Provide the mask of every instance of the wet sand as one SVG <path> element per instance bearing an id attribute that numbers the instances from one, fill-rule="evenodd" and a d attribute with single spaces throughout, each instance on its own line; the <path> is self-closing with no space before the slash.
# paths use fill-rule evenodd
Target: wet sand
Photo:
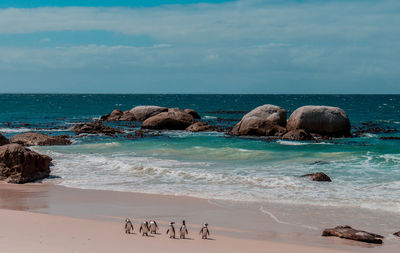
<path id="1" fill-rule="evenodd" d="M 346 224 L 373 232 L 382 233 L 386 236 L 389 231 L 379 226 L 380 223 L 400 221 L 386 214 L 375 218 L 376 212 L 359 212 L 354 216 L 355 210 L 336 210 L 332 208 L 323 208 L 270 204 L 237 203 L 222 201 L 173 196 L 107 191 L 74 189 L 45 183 L 20 185 L 0 184 L 0 208 L 20 211 L 16 212 L 1 210 L 2 225 L 0 239 L 4 245 L 6 241 L 20 240 L 19 235 L 35 235 L 35 238 L 27 238 L 31 247 L 54 249 L 59 238 L 70 238 L 70 251 L 80 249 L 84 252 L 109 252 L 108 243 L 121 250 L 131 247 L 148 247 L 149 239 L 153 239 L 150 245 L 162 249 L 163 245 L 170 247 L 171 251 L 185 248 L 190 251 L 199 250 L 198 246 L 217 248 L 219 252 L 235 250 L 242 253 L 245 249 L 235 245 L 246 245 L 255 249 L 275 248 L 275 252 L 288 252 L 294 249 L 303 249 L 309 252 L 332 252 L 336 251 L 363 252 L 397 252 L 400 248 L 400 240 L 389 236 L 382 247 L 335 238 L 325 238 L 320 236 L 323 228 Z M 142 238 L 134 235 L 126 237 L 122 231 L 124 217 L 131 217 L 137 229 L 139 223 L 146 219 L 157 219 L 162 227 L 161 232 L 165 233 L 166 224 L 170 221 L 174 221 L 179 225 L 182 218 L 188 222 L 191 236 L 194 240 L 185 241 L 183 246 L 169 240 L 166 235 L 160 235 L 156 238 Z M 197 232 L 203 222 L 209 222 L 214 241 L 201 241 Z M 55 233 L 57 222 L 67 222 L 70 230 L 61 229 L 61 234 Z M 109 242 L 102 242 L 101 237 L 114 238 Z M 43 238 L 36 238 L 38 226 Z M 7 252 L 21 252 L 24 248 L 14 249 Z M 11 223 L 16 225 L 17 229 L 12 228 Z M 38 223 L 40 219 L 40 226 L 33 225 Z M 102 229 L 94 229 L 97 225 Z M 45 244 L 37 244 L 40 240 Z M 80 225 L 86 229 L 79 229 Z M 47 237 L 61 237 L 52 239 Z"/>

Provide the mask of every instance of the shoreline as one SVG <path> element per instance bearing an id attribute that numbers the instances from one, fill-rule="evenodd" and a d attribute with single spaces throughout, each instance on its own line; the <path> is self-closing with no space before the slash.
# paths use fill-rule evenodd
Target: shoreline
<path id="1" fill-rule="evenodd" d="M 324 210 L 296 210 L 296 217 L 287 217 L 283 215 L 287 210 L 289 206 L 272 204 L 265 206 L 242 205 L 215 200 L 209 200 L 191 197 L 124 192 L 101 190 L 92 190 L 71 188 L 50 183 L 31 183 L 33 184 L 20 185 L 0 184 L 0 208 L 4 209 L 25 211 L 71 218 L 94 220 L 98 222 L 112 222 L 120 224 L 126 217 L 130 218 L 137 224 L 146 219 L 156 219 L 163 226 L 173 220 L 178 226 L 182 218 L 186 220 L 190 228 L 199 229 L 201 224 L 208 222 L 213 234 L 224 237 L 245 240 L 255 240 L 270 242 L 338 250 L 344 250 L 354 252 L 391 252 L 400 246 L 400 240 L 392 238 L 386 239 L 383 246 L 379 246 L 335 238 L 325 238 L 321 237 L 322 230 L 318 227 L 299 224 L 310 217 L 302 217 L 300 213 L 315 212 L 310 214 L 312 219 L 324 219 Z M 358 226 L 358 228 L 373 232 L 368 226 Z M 351 215 L 347 220 L 347 222 L 353 221 Z M 336 223 L 334 226 L 346 224 Z M 325 227 L 332 227 L 333 224 Z"/>

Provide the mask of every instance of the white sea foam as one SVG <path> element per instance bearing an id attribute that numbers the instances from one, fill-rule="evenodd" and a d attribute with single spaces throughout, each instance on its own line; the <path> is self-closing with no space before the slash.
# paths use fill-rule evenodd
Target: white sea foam
<path id="1" fill-rule="evenodd" d="M 217 119 L 217 117 L 213 116 L 205 115 L 207 116 L 203 116 L 203 119 Z"/>
<path id="2" fill-rule="evenodd" d="M 0 132 L 5 133 L 17 133 L 28 132 L 33 131 L 33 129 L 27 128 L 0 128 Z"/>

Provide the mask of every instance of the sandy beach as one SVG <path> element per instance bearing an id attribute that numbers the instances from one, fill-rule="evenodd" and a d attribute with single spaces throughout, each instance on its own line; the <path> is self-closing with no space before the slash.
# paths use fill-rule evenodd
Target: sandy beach
<path id="1" fill-rule="evenodd" d="M 182 197 L 107 191 L 73 189 L 50 184 L 36 184 L 18 185 L 0 184 L 0 200 L 1 216 L 0 242 L 7 247 L 7 252 L 24 252 L 28 250 L 35 252 L 108 252 L 124 252 L 128 250 L 149 250 L 153 252 L 181 252 L 185 251 L 196 252 L 242 252 L 250 250 L 277 252 L 291 252 L 295 250 L 299 252 L 397 252 L 400 245 L 397 239 L 386 240 L 384 246 L 376 246 L 334 238 L 322 238 L 319 231 L 308 231 L 304 228 L 291 226 L 277 222 L 278 218 L 266 218 L 248 208 L 231 208 L 217 204 L 210 200 Z M 175 221 L 179 227 L 181 219 L 186 219 L 189 224 L 189 240 L 170 240 L 165 233 L 168 222 Z M 147 219 L 156 219 L 160 225 L 160 234 L 147 238 L 138 235 L 138 224 Z M 211 231 L 211 240 L 201 240 L 198 232 L 203 222 L 209 222 Z M 131 218 L 134 224 L 136 234 L 126 235 L 123 231 L 123 221 L 125 217 Z"/>

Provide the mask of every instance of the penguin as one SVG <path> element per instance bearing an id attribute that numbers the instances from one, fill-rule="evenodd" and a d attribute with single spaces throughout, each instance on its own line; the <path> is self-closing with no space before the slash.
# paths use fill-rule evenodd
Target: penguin
<path id="1" fill-rule="evenodd" d="M 206 222 L 201 229 L 199 233 L 200 234 L 202 235 L 202 239 L 207 239 L 207 236 L 211 235 L 210 234 L 208 227 L 208 225 Z"/>
<path id="2" fill-rule="evenodd" d="M 185 239 L 185 237 L 188 233 L 187 226 L 186 228 L 185 220 L 182 221 L 182 226 L 180 228 L 180 239 Z"/>
<path id="3" fill-rule="evenodd" d="M 166 234 L 169 234 L 169 238 L 174 239 L 175 239 L 175 233 L 174 222 L 170 222 L 169 225 L 169 227 L 167 231 L 166 230 Z"/>
<path id="4" fill-rule="evenodd" d="M 132 222 L 131 223 L 130 219 L 126 218 L 125 223 L 125 232 L 126 234 L 130 234 L 132 230 L 133 233 L 134 228 Z"/>
<path id="5" fill-rule="evenodd" d="M 157 224 L 155 220 L 152 220 L 150 221 L 149 222 L 150 233 L 152 234 L 156 234 L 158 229 L 159 229 Z"/>
<path id="6" fill-rule="evenodd" d="M 139 232 L 139 233 L 142 232 L 142 236 L 148 236 L 149 229 L 148 224 L 148 222 L 146 221 L 144 221 L 141 226 Z"/>

